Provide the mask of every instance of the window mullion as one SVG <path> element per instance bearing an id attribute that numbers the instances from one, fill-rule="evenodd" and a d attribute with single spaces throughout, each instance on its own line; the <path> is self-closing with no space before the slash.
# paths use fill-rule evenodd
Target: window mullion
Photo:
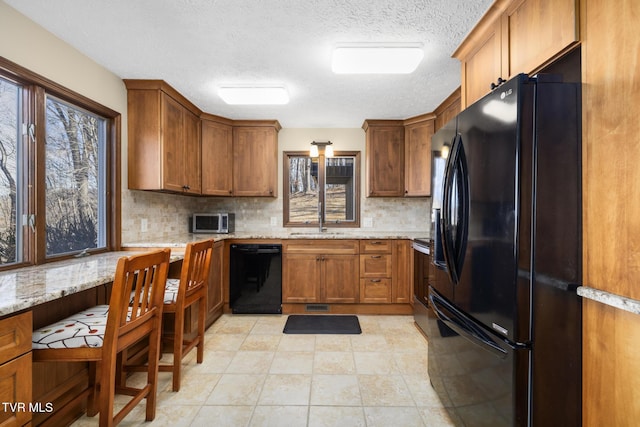
<path id="1" fill-rule="evenodd" d="M 29 148 L 30 146 L 29 179 L 34 184 L 29 186 L 28 196 L 30 205 L 30 213 L 35 215 L 35 233 L 31 233 L 32 239 L 32 244 L 34 261 L 38 264 L 44 263 L 46 259 L 46 217 L 45 213 L 46 207 L 46 175 L 45 171 L 46 115 L 45 109 L 46 101 L 46 94 L 45 89 L 39 86 L 34 86 L 32 92 L 32 122 L 35 126 L 35 142 L 29 142 Z"/>

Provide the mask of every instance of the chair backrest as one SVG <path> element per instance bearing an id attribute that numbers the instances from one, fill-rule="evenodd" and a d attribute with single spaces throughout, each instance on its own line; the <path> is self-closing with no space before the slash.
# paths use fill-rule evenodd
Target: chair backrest
<path id="1" fill-rule="evenodd" d="M 180 277 L 180 285 L 176 300 L 176 304 L 181 304 L 187 296 L 203 287 L 207 289 L 214 241 L 210 239 L 187 244 Z"/>
<path id="2" fill-rule="evenodd" d="M 117 266 L 109 306 L 109 311 L 103 347 L 106 351 L 119 351 L 127 347 L 146 335 L 154 328 L 160 327 L 163 304 L 164 291 L 169 267 L 170 255 L 170 249 L 165 249 L 142 254 L 119 258 Z"/>

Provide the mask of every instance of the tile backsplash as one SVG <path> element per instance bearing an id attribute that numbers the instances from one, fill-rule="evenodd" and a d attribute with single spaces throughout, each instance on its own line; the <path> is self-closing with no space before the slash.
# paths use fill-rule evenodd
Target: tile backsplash
<path id="1" fill-rule="evenodd" d="M 122 243 L 128 243 L 150 241 L 160 241 L 165 237 L 188 231 L 188 217 L 195 212 L 233 212 L 236 216 L 236 231 L 249 232 L 282 231 L 282 217 L 283 203 L 282 198 L 234 197 L 196 197 L 141 191 L 123 190 L 122 199 Z M 361 198 L 361 231 L 371 230 L 401 232 L 429 232 L 429 224 L 430 198 Z M 275 218 L 277 225 L 273 227 L 270 219 Z M 366 226 L 370 220 L 371 228 Z"/>

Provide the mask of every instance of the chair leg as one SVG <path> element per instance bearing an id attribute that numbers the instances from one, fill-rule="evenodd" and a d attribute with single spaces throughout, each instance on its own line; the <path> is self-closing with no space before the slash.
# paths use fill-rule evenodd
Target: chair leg
<path id="1" fill-rule="evenodd" d="M 115 354 L 109 359 L 103 359 L 98 368 L 100 373 L 99 386 L 100 391 L 99 394 L 99 427 L 112 427 L 114 424 L 114 407 L 115 385 L 115 367 L 116 365 Z"/>
<path id="2" fill-rule="evenodd" d="M 156 413 L 156 407 L 157 387 L 159 367 L 159 359 L 162 352 L 161 349 L 161 328 L 158 328 L 149 335 L 149 345 L 147 378 L 147 382 L 150 387 L 149 392 L 146 397 L 146 421 L 153 421 Z"/>
<path id="3" fill-rule="evenodd" d="M 88 398 L 87 405 L 87 416 L 92 417 L 96 415 L 99 411 L 99 386 L 98 377 L 99 373 L 98 362 L 89 362 L 89 383 L 88 387 L 92 389 Z"/>
<path id="4" fill-rule="evenodd" d="M 180 389 L 181 383 L 181 372 L 182 356 L 184 337 L 184 310 L 177 310 L 175 314 L 174 334 L 173 351 L 172 390 L 177 393 Z"/>
<path id="5" fill-rule="evenodd" d="M 198 331 L 197 358 L 197 363 L 200 364 L 203 362 L 204 350 L 204 339 L 206 318 L 207 302 L 206 297 L 202 297 L 199 301 L 199 312 L 198 327 Z"/>

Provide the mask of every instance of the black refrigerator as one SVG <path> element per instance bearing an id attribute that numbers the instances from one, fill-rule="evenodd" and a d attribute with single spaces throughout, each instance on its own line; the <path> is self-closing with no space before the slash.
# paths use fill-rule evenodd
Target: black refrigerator
<path id="1" fill-rule="evenodd" d="M 518 75 L 457 115 L 455 131 L 446 128 L 451 146 L 444 172 L 437 233 L 442 241 L 442 259 L 433 258 L 446 272 L 429 284 L 428 369 L 432 384 L 456 424 L 467 426 L 581 426 L 581 302 L 575 291 L 581 279 L 581 183 L 580 86 L 572 83 L 563 83 L 554 75 Z"/>

